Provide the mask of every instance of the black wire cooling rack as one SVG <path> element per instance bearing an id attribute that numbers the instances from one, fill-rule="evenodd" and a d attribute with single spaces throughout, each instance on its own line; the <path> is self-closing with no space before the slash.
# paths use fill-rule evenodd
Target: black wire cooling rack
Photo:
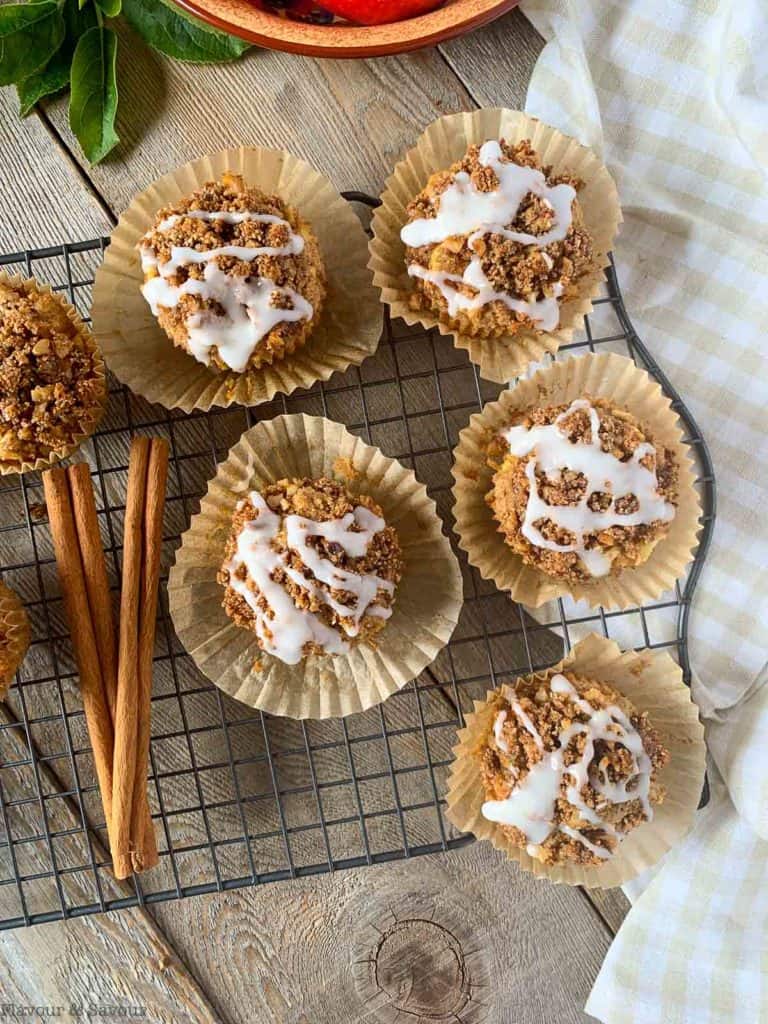
<path id="1" fill-rule="evenodd" d="M 118 586 L 128 449 L 133 433 L 161 434 L 170 442 L 171 460 L 164 528 L 163 579 L 155 650 L 149 792 L 161 864 L 124 884 L 111 877 L 104 821 L 59 590 L 39 474 L 0 477 L 0 564 L 3 580 L 22 596 L 32 623 L 32 644 L 5 705 L 0 705 L 0 928 L 10 928 L 443 851 L 469 843 L 444 817 L 444 797 L 454 738 L 473 699 L 516 675 L 551 665 L 586 631 L 597 631 L 626 647 L 666 649 L 677 655 L 687 681 L 691 678 L 686 628 L 694 589 L 709 543 L 715 514 L 715 484 L 707 447 L 692 416 L 632 328 L 611 263 L 604 293 L 596 301 L 582 338 L 559 349 L 558 358 L 586 351 L 616 351 L 629 355 L 658 379 L 683 423 L 697 464 L 704 520 L 697 556 L 686 579 L 656 603 L 622 611 L 589 610 L 560 600 L 539 611 L 535 619 L 473 571 L 460 551 L 466 599 L 456 634 L 428 671 L 378 707 L 343 720 L 298 722 L 262 715 L 225 696 L 202 676 L 174 637 L 164 584 L 176 547 L 219 460 L 253 422 L 287 411 L 329 416 L 410 466 L 429 489 L 451 533 L 451 452 L 470 415 L 499 393 L 446 337 L 384 317 L 382 341 L 374 357 L 323 384 L 258 407 L 185 414 L 151 405 L 111 379 L 108 411 L 97 435 L 80 449 L 94 474 L 100 523 L 114 590 Z M 104 238 L 0 256 L 0 267 L 51 283 L 88 318 L 93 277 L 108 240 Z M 356 192 L 348 199 L 371 203 Z"/>

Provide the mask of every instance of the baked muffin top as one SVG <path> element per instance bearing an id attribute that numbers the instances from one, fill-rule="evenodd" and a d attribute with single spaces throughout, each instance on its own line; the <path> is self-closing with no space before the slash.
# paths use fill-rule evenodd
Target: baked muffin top
<path id="1" fill-rule="evenodd" d="M 464 333 L 486 337 L 513 334 L 524 325 L 540 331 L 553 331 L 559 323 L 559 302 L 575 293 L 575 282 L 592 264 L 592 241 L 584 226 L 581 208 L 576 196 L 583 183 L 569 174 L 553 175 L 550 168 L 543 167 L 528 139 L 513 145 L 501 139 L 470 146 L 464 157 L 445 170 L 432 175 L 423 191 L 407 206 L 408 222 L 400 233 L 406 248 L 406 264 L 416 286 L 410 302 L 414 308 L 430 310 L 442 320 Z"/>
<path id="2" fill-rule="evenodd" d="M 522 678 L 503 688 L 493 697 L 494 717 L 478 751 L 486 800 L 481 809 L 484 817 L 499 824 L 513 843 L 544 863 L 601 865 L 615 852 L 621 839 L 644 821 L 653 819 L 653 805 L 661 803 L 665 793 L 656 776 L 670 758 L 647 717 L 608 684 L 565 670 L 540 678 Z"/>
<path id="3" fill-rule="evenodd" d="M 65 456 L 73 446 L 73 438 L 88 431 L 104 401 L 106 387 L 96 347 L 86 340 L 87 334 L 68 315 L 69 306 L 55 293 L 0 280 L 0 461 L 6 468 L 20 468 L 22 464 Z"/>
<path id="4" fill-rule="evenodd" d="M 673 451 L 655 443 L 651 433 L 630 413 L 604 399 L 582 398 L 570 403 L 529 409 L 518 414 L 507 429 L 493 439 L 488 450 L 488 464 L 495 470 L 492 489 L 486 497 L 507 543 L 528 563 L 550 576 L 570 582 L 585 582 L 638 565 L 647 559 L 655 543 L 666 534 L 677 507 L 677 465 Z"/>
<path id="5" fill-rule="evenodd" d="M 242 373 L 290 353 L 306 340 L 318 318 L 325 294 L 325 275 L 318 243 L 308 223 L 277 195 L 268 195 L 256 187 L 247 187 L 239 175 L 225 174 L 220 181 L 209 182 L 192 194 L 158 211 L 154 224 L 138 244 L 145 280 L 142 290 L 155 316 L 171 339 L 205 365 Z"/>
<path id="6" fill-rule="evenodd" d="M 340 483 L 326 478 L 284 479 L 252 493 L 237 505 L 218 581 L 226 588 L 223 605 L 230 618 L 242 627 L 255 631 L 260 648 L 291 665 L 310 654 L 343 654 L 356 642 L 372 643 L 392 613 L 395 589 L 402 575 L 402 555 L 395 530 L 384 521 L 380 507 L 367 495 L 352 497 Z"/>

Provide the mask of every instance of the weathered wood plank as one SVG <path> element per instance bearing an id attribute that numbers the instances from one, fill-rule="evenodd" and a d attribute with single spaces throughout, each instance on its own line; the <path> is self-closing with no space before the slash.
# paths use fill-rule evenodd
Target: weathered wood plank
<path id="1" fill-rule="evenodd" d="M 441 50 L 452 69 L 463 83 L 478 106 L 504 106 L 514 109 L 523 109 L 529 81 L 534 65 L 545 42 L 518 8 L 474 33 L 443 44 Z"/>
<path id="2" fill-rule="evenodd" d="M 48 246 L 69 238 L 79 239 L 97 236 L 111 231 L 110 220 L 98 203 L 84 187 L 79 172 L 52 139 L 51 135 L 39 118 L 33 115 L 24 120 L 19 119 L 15 93 L 10 89 L 0 89 L 0 165 L 2 169 L 2 187 L 0 191 L 0 252 L 13 252 L 23 248 Z"/>
<path id="3" fill-rule="evenodd" d="M 13 123 L 10 160 L 20 204 L 8 197 L 9 218 L 2 218 L 16 232 L 32 218 L 35 245 L 59 240 L 63 229 L 82 238 L 109 228 L 99 202 L 82 190 L 82 175 L 92 180 L 96 193 L 117 212 L 157 175 L 202 153 L 245 142 L 288 147 L 329 175 L 338 187 L 378 192 L 392 164 L 435 116 L 482 102 L 522 106 L 527 77 L 539 44 L 528 23 L 517 14 L 471 37 L 422 54 L 367 62 L 317 62 L 258 50 L 235 66 L 191 68 L 124 44 L 121 59 L 121 146 L 105 164 L 89 170 L 67 128 L 65 99 L 47 104 L 47 118 L 72 154 L 70 166 L 59 150 L 49 169 L 51 147 L 44 122 Z M 155 906 L 151 910 L 227 1021 L 393 1020 L 392 997 L 366 988 L 365 949 L 353 971 L 349 936 L 367 928 L 372 935 L 391 929 L 392 915 L 433 913 L 448 928 L 458 928 L 471 977 L 490 980 L 491 994 L 470 1001 L 459 1021 L 506 1020 L 512 1006 L 515 1021 L 587 1020 L 579 1011 L 608 942 L 608 929 L 579 893 L 537 885 L 502 862 L 487 868 L 496 855 L 480 846 L 443 858 L 425 858 L 386 867 Z M 404 1008 L 410 1014 L 420 998 L 434 1001 L 432 979 L 448 979 L 445 941 L 434 943 L 425 964 L 413 959 L 414 940 L 420 946 L 422 934 L 393 935 L 380 966 L 388 991 L 399 995 L 401 980 L 415 981 L 416 1001 Z M 346 769 L 344 746 L 321 755 L 317 771 L 327 779 Z M 295 724 L 272 722 L 269 741 L 285 748 L 295 741 Z M 259 741 L 258 729 L 237 730 L 234 756 L 246 756 Z M 178 839 L 202 839 L 199 815 L 176 823 Z M 361 772 L 382 769 L 380 747 L 360 748 Z M 306 778 L 306 765 L 289 758 L 282 774 L 287 786 Z M 413 710 L 394 700 L 386 709 L 389 724 L 412 718 Z M 326 814 L 345 813 L 343 793 L 329 789 Z M 48 991 L 44 959 L 38 955 L 40 970 L 27 993 Z M 194 745 L 203 756 L 221 753 L 222 735 L 210 734 L 210 745 Z M 419 736 L 404 741 L 396 753 L 405 760 L 417 752 Z M 268 870 L 282 861 L 278 843 L 258 868 Z M 244 785 L 270 785 L 263 770 L 254 768 Z M 488 933 L 493 969 L 475 951 Z M 341 831 L 338 850 L 353 849 L 360 840 Z M 299 817 L 313 809 L 298 796 L 291 811 Z M 108 942 L 106 919 L 92 918 L 80 923 L 97 929 L 104 919 L 103 942 Z M 161 767 L 173 773 L 179 752 L 171 752 Z M 225 795 L 214 777 L 206 801 Z M 200 695 L 200 715 L 210 715 L 215 705 Z M 35 179 L 29 182 L 28 153 L 35 154 Z M 13 97 L 7 92 L 1 95 L 11 118 Z M 266 818 L 249 812 L 249 828 Z M 226 716 L 239 714 L 233 702 L 226 703 Z M 471 664 L 477 657 L 469 648 L 461 655 Z M 544 955 L 538 945 L 538 931 L 545 932 Z M 449 903 L 462 907 L 458 924 Z M 510 950 L 517 967 L 507 974 Z M 237 826 L 223 813 L 216 822 Z M 530 938 L 518 948 L 518 931 Z M 503 977 L 514 978 L 517 989 L 504 984 Z M 135 912 L 116 916 L 129 923 Z M 552 976 L 562 979 L 550 993 Z M 190 712 L 197 699 L 183 702 Z"/>
<path id="4" fill-rule="evenodd" d="M 606 890 L 591 890 L 586 894 L 607 925 L 616 934 L 631 906 L 621 889 L 608 889 Z"/>
<path id="5" fill-rule="evenodd" d="M 157 919 L 182 937 L 178 950 L 197 976 L 206 978 L 208 994 L 221 1013 L 261 1024 L 312 1024 L 335 1021 L 351 1024 L 413 1020 L 415 1024 L 477 1024 L 481 1022 L 531 1024 L 555 1021 L 568 1024 L 590 1020 L 580 1011 L 610 941 L 610 933 L 576 890 L 542 885 L 509 864 L 486 844 L 476 844 L 447 856 L 434 856 L 256 889 L 247 902 L 225 896 L 156 907 Z"/>
<path id="6" fill-rule="evenodd" d="M 27 1006 L 93 1007 L 104 1005 L 144 1009 L 144 1019 L 170 1024 L 182 1019 L 203 1024 L 217 1024 L 207 998 L 145 910 L 137 909 L 0 932 L 0 988 L 4 1002 Z M 58 782 L 45 763 L 38 765 L 39 787 L 30 788 L 31 768 L 9 766 L 28 757 L 22 729 L 8 728 L 2 730 L 2 781 L 5 797 L 38 794 L 38 800 L 8 808 L 17 836 L 25 831 L 30 841 L 15 846 L 16 865 L 26 877 L 50 872 L 53 857 L 61 864 L 68 856 L 83 864 L 104 859 L 105 851 L 93 836 L 91 854 L 80 816 L 71 798 L 45 799 L 43 812 L 39 795 L 59 792 Z M 96 898 L 92 873 L 73 872 L 60 874 L 60 899 L 69 907 Z M 50 879 L 32 877 L 21 886 L 27 911 L 52 909 L 51 894 L 54 887 Z M 0 910 L 4 919 L 21 912 L 21 896 L 16 884 L 0 886 Z M 129 894 L 131 889 L 102 870 L 99 880 L 106 899 Z M 2 878 L 10 877 L 9 852 L 5 847 L 2 858 Z M 13 715 L 0 704 L 0 723 L 13 723 Z M 51 842 L 33 839 L 44 832 L 46 824 L 49 832 L 59 834 Z"/>
<path id="7" fill-rule="evenodd" d="M 114 209 L 122 210 L 137 192 L 163 173 L 188 160 L 225 148 L 249 143 L 289 149 L 329 176 L 339 189 L 360 189 L 378 194 L 393 163 L 413 141 L 420 130 L 441 113 L 471 107 L 470 97 L 435 50 L 407 56 L 355 62 L 311 59 L 262 50 L 252 50 L 235 64 L 202 67 L 173 62 L 141 46 L 130 29 L 120 26 L 119 75 L 121 97 L 118 128 L 122 143 L 101 165 L 88 169 L 89 177 Z M 46 105 L 47 114 L 79 163 L 87 165 L 68 127 L 66 101 L 60 98 Z"/>

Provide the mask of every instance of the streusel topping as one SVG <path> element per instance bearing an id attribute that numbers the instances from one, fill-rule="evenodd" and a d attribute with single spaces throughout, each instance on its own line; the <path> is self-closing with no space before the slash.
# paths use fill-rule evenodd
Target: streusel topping
<path id="1" fill-rule="evenodd" d="M 489 337 L 513 333 L 523 325 L 551 332 L 559 322 L 559 303 L 575 294 L 577 279 L 590 268 L 593 258 L 592 244 L 576 195 L 583 182 L 568 174 L 556 176 L 541 161 L 527 139 L 511 146 L 504 139 L 471 146 L 463 159 L 431 177 L 426 187 L 407 207 L 408 221 L 401 234 L 406 246 L 406 262 L 415 287 L 411 300 L 412 308 L 430 310 L 454 328 L 468 334 Z"/>
<path id="2" fill-rule="evenodd" d="M 99 361 L 94 347 L 88 345 L 68 315 L 64 300 L 53 294 L 0 281 L 0 462 L 13 466 L 64 455 L 71 448 L 74 437 L 85 432 L 92 423 L 105 392 L 104 378 L 96 371 Z"/>
<path id="3" fill-rule="evenodd" d="M 318 243 L 309 225 L 279 197 L 245 185 L 241 176 L 226 173 L 220 181 L 209 182 L 192 194 L 158 212 L 153 227 L 139 243 L 145 282 L 142 290 L 161 326 L 173 341 L 206 365 L 242 373 L 289 353 L 305 341 L 319 317 L 325 294 L 325 276 Z"/>
<path id="4" fill-rule="evenodd" d="M 580 399 L 568 405 L 545 406 L 520 413 L 509 427 L 490 442 L 487 461 L 495 471 L 492 488 L 486 499 L 508 544 L 528 563 L 551 576 L 571 582 L 583 582 L 643 563 L 655 545 L 667 532 L 677 509 L 677 464 L 672 450 L 655 443 L 652 436 L 634 416 L 602 399 Z"/>
<path id="5" fill-rule="evenodd" d="M 255 632 L 261 649 L 292 665 L 310 654 L 345 654 L 353 644 L 364 642 L 372 645 L 391 613 L 396 585 L 402 576 L 402 555 L 395 530 L 386 524 L 376 502 L 364 495 L 353 498 L 342 485 L 328 478 L 281 480 L 259 492 L 255 491 L 238 504 L 218 581 L 225 587 L 223 607 L 236 624 Z"/>
<path id="6" fill-rule="evenodd" d="M 621 839 L 643 822 L 653 819 L 653 807 L 663 802 L 664 790 L 657 779 L 660 771 L 669 761 L 669 755 L 646 716 L 609 685 L 565 670 L 542 679 L 520 678 L 494 696 L 494 718 L 479 751 L 483 785 L 487 799 L 482 808 L 483 817 L 499 823 L 512 842 L 546 864 L 602 864 L 615 853 Z"/>

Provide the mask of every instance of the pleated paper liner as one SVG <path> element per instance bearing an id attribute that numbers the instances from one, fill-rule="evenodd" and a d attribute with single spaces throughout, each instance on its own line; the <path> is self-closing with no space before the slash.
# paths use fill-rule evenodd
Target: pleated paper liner
<path id="1" fill-rule="evenodd" d="M 243 435 L 220 466 L 183 539 L 168 584 L 171 614 L 179 639 L 204 674 L 229 695 L 256 709 L 297 719 L 339 717 L 362 711 L 386 699 L 425 669 L 447 643 L 457 623 L 462 601 L 462 576 L 430 497 L 411 471 L 329 420 L 297 414 L 259 423 Z M 236 503 L 249 493 L 281 478 L 339 478 L 352 494 L 367 494 L 380 505 L 387 523 L 396 529 L 403 552 L 404 574 L 396 589 L 393 614 L 377 638 L 377 649 L 362 644 L 339 656 L 310 656 L 297 665 L 288 665 L 259 649 L 254 633 L 234 625 L 222 609 L 223 588 L 216 582 Z"/>
<path id="2" fill-rule="evenodd" d="M 387 180 L 380 207 L 373 216 L 369 266 L 374 272 L 374 282 L 391 311 L 410 325 L 418 323 L 452 337 L 456 346 L 467 351 L 485 379 L 504 384 L 522 373 L 529 363 L 537 362 L 569 340 L 592 308 L 592 299 L 598 294 L 613 241 L 622 218 L 615 182 L 594 152 L 542 122 L 519 111 L 495 108 L 444 116 L 431 124 Z M 406 271 L 405 248 L 399 233 L 407 221 L 406 206 L 419 193 L 433 173 L 447 168 L 463 156 L 470 144 L 503 138 L 511 144 L 528 138 L 544 165 L 552 165 L 555 173 L 570 172 L 582 178 L 586 185 L 578 194 L 586 226 L 594 240 L 594 266 L 577 282 L 578 295 L 561 303 L 559 328 L 546 333 L 523 327 L 516 334 L 488 340 L 454 332 L 429 312 L 412 310 L 408 302 L 414 286 Z"/>
<path id="3" fill-rule="evenodd" d="M 30 628 L 27 615 L 20 600 L 14 591 L 0 581 L 0 699 L 4 698 L 18 668 L 23 660 L 30 643 Z"/>
<path id="4" fill-rule="evenodd" d="M 324 176 L 288 152 L 254 147 L 240 147 L 198 159 L 165 175 L 136 197 L 121 216 L 96 277 L 93 296 L 93 326 L 111 371 L 124 383 L 147 400 L 189 412 L 237 403 L 252 406 L 330 378 L 333 373 L 359 364 L 376 350 L 381 333 L 381 309 L 366 266 L 367 238 L 354 211 Z M 278 195 L 307 219 L 319 242 L 327 277 L 327 293 L 320 318 L 307 342 L 285 358 L 246 373 L 222 372 L 204 365 L 174 345 L 157 322 L 140 290 L 143 280 L 137 243 L 151 226 L 158 210 L 229 171 L 243 175 L 246 184 Z"/>
<path id="5" fill-rule="evenodd" d="M 501 826 L 484 818 L 480 810 L 485 798 L 480 772 L 479 747 L 496 713 L 490 702 L 495 692 L 489 690 L 485 701 L 474 701 L 474 712 L 465 716 L 466 727 L 458 732 L 459 743 L 454 749 L 455 759 L 449 776 L 446 817 L 459 829 L 491 842 L 494 847 L 538 877 L 558 883 L 596 888 L 608 888 L 622 885 L 652 866 L 689 832 L 700 797 L 705 769 L 704 731 L 679 667 L 666 652 L 634 651 L 622 652 L 615 642 L 593 633 L 578 644 L 562 662 L 550 669 L 524 678 L 548 679 L 554 673 L 567 668 L 610 685 L 627 698 L 639 711 L 646 712 L 672 758 L 658 778 L 667 791 L 663 803 L 654 807 L 653 821 L 642 823 L 620 843 L 614 856 L 599 865 L 546 865 L 528 855 L 504 835 Z"/>
<path id="6" fill-rule="evenodd" d="M 573 357 L 554 363 L 501 394 L 499 400 L 484 407 L 460 434 L 453 465 L 455 530 L 461 547 L 484 578 L 489 579 L 518 602 L 533 608 L 565 595 L 608 609 L 622 609 L 652 601 L 671 588 L 681 578 L 696 546 L 701 511 L 689 449 L 684 443 L 680 424 L 659 384 L 628 358 L 610 352 Z M 659 540 L 643 565 L 581 584 L 554 579 L 527 563 L 507 545 L 485 497 L 491 488 L 493 472 L 486 462 L 487 445 L 493 435 L 508 425 L 515 412 L 537 406 L 565 404 L 582 397 L 605 398 L 632 413 L 649 429 L 655 441 L 673 450 L 679 467 L 677 511 L 666 535 Z"/>
<path id="7" fill-rule="evenodd" d="M 87 416 L 60 451 L 44 458 L 38 458 L 33 461 L 13 461 L 0 459 L 0 474 L 23 473 L 42 470 L 72 455 L 83 442 L 94 433 L 105 411 L 108 396 L 104 361 L 92 334 L 74 307 L 57 292 L 53 292 L 49 285 L 17 275 L 10 275 L 0 272 L 0 283 L 15 288 L 21 287 L 27 295 L 50 295 L 63 308 L 67 317 L 76 329 L 78 336 L 85 348 L 93 354 L 95 378 L 100 386 L 100 391 L 91 409 L 87 411 Z"/>

